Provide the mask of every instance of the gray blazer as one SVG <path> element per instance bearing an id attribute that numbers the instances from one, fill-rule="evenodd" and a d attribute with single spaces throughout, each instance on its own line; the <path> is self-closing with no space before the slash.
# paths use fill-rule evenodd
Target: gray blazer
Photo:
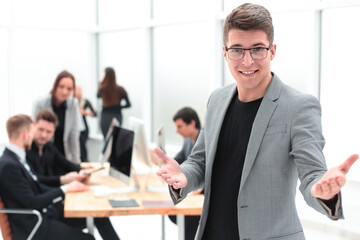
<path id="1" fill-rule="evenodd" d="M 78 164 L 81 162 L 80 157 L 80 146 L 79 139 L 81 127 L 81 116 L 80 116 L 78 100 L 74 98 L 70 97 L 66 101 L 66 107 L 64 129 L 64 134 L 63 138 L 65 154 L 66 159 Z M 34 120 L 38 111 L 42 109 L 48 109 L 53 111 L 51 101 L 51 94 L 40 98 L 35 102 L 34 107 L 33 114 Z"/>
<path id="2" fill-rule="evenodd" d="M 340 193 L 335 215 L 331 215 L 330 209 L 323 203 L 312 196 L 310 192 L 311 187 L 320 179 L 327 169 L 322 149 L 325 143 L 322 133 L 321 122 L 321 108 L 317 99 L 310 95 L 303 94 L 283 84 L 277 76 L 273 73 L 273 79 L 262 101 L 254 121 L 246 155 L 240 186 L 238 198 L 238 226 L 240 239 L 260 240 L 265 239 L 300 240 L 305 239 L 295 204 L 295 198 L 297 182 L 300 178 L 300 190 L 305 200 L 309 206 L 333 219 L 342 218 L 341 201 Z M 179 202 L 191 191 L 203 187 L 205 182 L 205 199 L 201 218 L 196 239 L 201 239 L 203 234 L 208 214 L 211 189 L 211 175 L 220 131 L 227 109 L 236 90 L 236 84 L 231 84 L 213 92 L 209 99 L 204 126 L 189 158 L 180 166 L 188 180 L 188 185 L 178 193 L 171 188 L 171 196 L 175 202 Z"/>

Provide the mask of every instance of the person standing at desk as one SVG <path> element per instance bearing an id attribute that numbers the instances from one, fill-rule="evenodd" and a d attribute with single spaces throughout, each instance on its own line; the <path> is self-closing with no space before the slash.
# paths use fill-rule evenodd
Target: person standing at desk
<path id="1" fill-rule="evenodd" d="M 50 141 L 55 131 L 57 123 L 57 117 L 52 111 L 44 109 L 39 111 L 36 117 L 34 129 L 34 138 L 31 146 L 31 150 L 28 151 L 26 155 L 27 161 L 34 171 L 40 182 L 49 186 L 59 187 L 60 186 L 75 181 L 86 181 L 90 176 L 86 174 L 86 170 L 82 170 L 80 166 L 65 159 L 64 157 Z M 94 222 L 100 234 L 104 240 L 118 240 L 119 238 L 110 221 L 109 218 L 95 218 Z M 78 225 L 80 220 L 69 224 Z"/>
<path id="2" fill-rule="evenodd" d="M 277 46 L 273 43 L 274 35 L 272 20 L 269 11 L 260 5 L 245 3 L 234 9 L 225 20 L 223 30 L 223 55 L 234 78 L 236 83 L 215 90 L 209 98 L 204 126 L 199 135 L 191 154 L 181 166 L 175 160 L 168 157 L 159 149 L 155 149 L 163 164 L 157 173 L 170 185 L 171 197 L 175 203 L 180 202 L 191 191 L 205 186 L 205 200 L 196 239 L 210 240 L 215 239 L 264 239 L 301 240 L 305 238 L 295 205 L 296 185 L 300 178 L 300 190 L 307 204 L 319 212 L 334 220 L 343 218 L 340 190 L 345 183 L 347 173 L 359 156 L 355 153 L 339 166 L 327 170 L 323 149 L 325 143 L 321 126 L 321 109 L 319 101 L 311 95 L 303 94 L 281 82 L 278 76 L 270 70 L 270 63 L 275 56 Z M 294 57 L 300 52 L 294 47 Z"/>
<path id="3" fill-rule="evenodd" d="M 105 138 L 111 122 L 113 118 L 117 119 L 120 125 L 122 124 L 122 109 L 131 107 L 131 104 L 129 100 L 128 95 L 125 89 L 121 86 L 117 85 L 116 81 L 116 77 L 114 69 L 108 66 L 105 70 L 105 75 L 99 85 L 98 90 L 97 96 L 102 99 L 101 125 L 102 134 Z M 122 101 L 125 101 L 125 104 L 122 105 Z"/>
<path id="4" fill-rule="evenodd" d="M 88 190 L 87 186 L 79 182 L 75 181 L 60 187 L 53 188 L 40 183 L 25 159 L 25 150 L 30 148 L 32 140 L 32 121 L 30 117 L 22 114 L 18 114 L 8 119 L 6 125 L 10 143 L 6 147 L 0 159 L 0 194 L 6 208 L 31 209 L 36 209 L 42 214 L 42 222 L 33 239 L 44 240 L 48 239 L 57 240 L 71 239 L 82 240 L 94 240 L 93 236 L 82 232 L 82 226 L 77 227 L 73 227 L 68 224 L 72 221 L 77 222 L 81 221 L 85 224 L 85 219 L 64 219 L 63 214 L 63 206 L 62 202 L 65 196 L 65 192 L 76 192 Z M 38 220 L 33 215 L 9 214 L 9 220 L 13 235 L 13 240 L 26 239 Z"/>
<path id="5" fill-rule="evenodd" d="M 174 158 L 181 165 L 187 158 L 189 156 L 201 129 L 201 124 L 198 116 L 195 110 L 189 107 L 185 107 L 181 109 L 174 115 L 173 120 L 175 124 L 176 128 L 176 132 L 184 137 L 184 142 L 181 150 L 177 154 Z M 200 220 L 200 216 L 185 216 L 185 240 L 193 240 L 195 237 L 197 228 Z M 177 223 L 175 215 L 170 215 L 169 217 L 172 222 Z M 198 190 L 193 192 L 198 195 L 201 191 L 202 195 L 204 191 Z"/>
<path id="6" fill-rule="evenodd" d="M 53 141 L 55 145 L 64 156 L 69 160 L 75 163 L 80 163 L 80 146 L 79 139 L 81 128 L 80 115 L 78 102 L 74 97 L 75 83 L 75 79 L 73 75 L 67 71 L 63 71 L 58 74 L 55 80 L 50 94 L 40 98 L 35 102 L 33 116 L 35 118 L 37 112 L 42 109 L 48 109 L 54 111 L 58 118 L 59 123 L 56 129 Z"/>
<path id="7" fill-rule="evenodd" d="M 90 101 L 83 97 L 82 90 L 82 88 L 78 85 L 76 85 L 75 96 L 75 97 L 79 102 L 79 109 L 82 116 L 83 123 L 85 129 L 80 132 L 80 154 L 81 162 L 88 162 L 88 156 L 87 152 L 86 143 L 88 139 L 89 133 L 89 129 L 88 124 L 86 118 L 87 116 L 96 117 L 97 115 Z"/>

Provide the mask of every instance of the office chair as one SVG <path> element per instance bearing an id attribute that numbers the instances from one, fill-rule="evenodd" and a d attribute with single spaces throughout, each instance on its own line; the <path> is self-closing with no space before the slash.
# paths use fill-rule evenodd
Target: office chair
<path id="1" fill-rule="evenodd" d="M 0 225 L 1 231 L 3 238 L 3 240 L 12 240 L 12 234 L 10 225 L 7 214 L 30 214 L 35 215 L 39 218 L 33 229 L 27 238 L 27 240 L 31 240 L 34 236 L 40 225 L 41 225 L 42 219 L 40 212 L 34 209 L 15 209 L 5 208 L 5 207 L 1 198 L 0 196 Z"/>

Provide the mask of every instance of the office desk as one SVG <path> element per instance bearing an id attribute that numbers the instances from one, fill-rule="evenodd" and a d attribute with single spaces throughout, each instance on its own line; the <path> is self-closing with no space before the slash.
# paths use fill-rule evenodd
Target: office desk
<path id="1" fill-rule="evenodd" d="M 105 217 L 123 215 L 178 215 L 179 240 L 184 240 L 184 215 L 200 215 L 201 213 L 203 202 L 203 195 L 190 195 L 182 202 L 175 206 L 169 206 L 161 207 L 157 206 L 145 207 L 143 205 L 143 201 L 169 201 L 170 199 L 169 193 L 165 193 L 147 192 L 145 189 L 145 178 L 148 176 L 139 176 L 140 184 L 140 191 L 122 194 L 113 194 L 103 197 L 95 197 L 92 190 L 78 193 L 66 193 L 65 199 L 64 216 L 67 217 L 88 217 L 89 231 L 93 231 L 93 217 Z M 87 185 L 105 185 L 113 188 L 126 187 L 126 185 L 111 176 L 104 176 L 105 170 L 93 173 Z M 139 205 L 139 207 L 125 207 L 113 208 L 108 201 L 110 199 L 115 199 L 120 197 L 134 199 Z M 151 185 L 161 185 L 161 179 L 156 176 L 150 176 L 150 181 Z"/>

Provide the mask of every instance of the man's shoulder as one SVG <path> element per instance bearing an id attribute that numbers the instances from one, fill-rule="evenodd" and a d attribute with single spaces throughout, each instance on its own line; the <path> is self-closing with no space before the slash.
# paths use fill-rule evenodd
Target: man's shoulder
<path id="1" fill-rule="evenodd" d="M 16 160 L 16 155 L 9 150 L 7 149 L 5 149 L 3 153 L 0 157 L 0 169 L 3 170 L 5 168 L 9 167 L 16 166 L 18 165 Z M 1 172 L 0 174 L 1 176 Z"/>
<path id="2" fill-rule="evenodd" d="M 288 85 L 283 82 L 275 75 L 274 76 L 274 77 L 266 95 L 268 98 L 270 94 L 271 95 L 275 97 L 278 93 L 280 98 L 283 102 L 291 103 L 305 101 L 307 100 L 314 101 L 318 101 L 316 97 L 310 94 L 302 92 L 289 85 Z"/>
<path id="3" fill-rule="evenodd" d="M 212 92 L 210 97 L 209 100 L 213 100 L 222 99 L 225 97 L 232 97 L 235 92 L 236 88 L 236 84 L 235 83 L 231 83 L 233 84 L 230 84 L 220 87 L 216 89 Z"/>

